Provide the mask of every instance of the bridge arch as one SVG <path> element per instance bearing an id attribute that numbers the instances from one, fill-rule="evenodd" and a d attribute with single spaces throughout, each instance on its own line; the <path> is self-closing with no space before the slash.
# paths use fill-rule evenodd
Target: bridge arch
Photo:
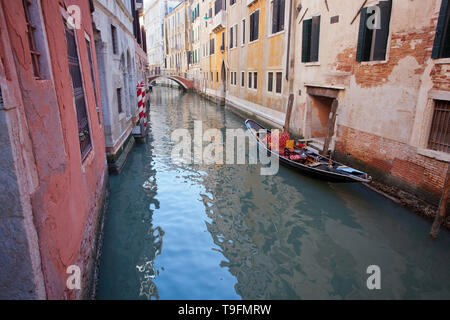
<path id="1" fill-rule="evenodd" d="M 192 80 L 189 80 L 179 76 L 160 75 L 157 75 L 149 77 L 149 84 L 153 83 L 153 82 L 159 78 L 163 78 L 171 80 L 175 82 L 181 86 L 184 90 L 189 90 L 194 88 L 194 85 Z"/>

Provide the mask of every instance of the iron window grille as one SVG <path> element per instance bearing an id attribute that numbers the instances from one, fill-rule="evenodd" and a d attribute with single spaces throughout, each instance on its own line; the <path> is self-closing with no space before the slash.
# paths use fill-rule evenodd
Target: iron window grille
<path id="1" fill-rule="evenodd" d="M 429 138 L 428 144 L 428 148 L 434 150 L 442 152 L 450 153 L 450 101 L 439 100 L 435 100 L 434 103 L 435 104 L 434 109 L 433 116 Z"/>
<path id="2" fill-rule="evenodd" d="M 74 30 L 69 29 L 65 24 L 65 32 L 67 48 L 69 68 L 69 72 L 71 76 L 77 116 L 78 131 L 81 157 L 84 158 L 91 148 L 91 140 L 87 110 L 84 88 L 78 54 L 78 49 Z"/>

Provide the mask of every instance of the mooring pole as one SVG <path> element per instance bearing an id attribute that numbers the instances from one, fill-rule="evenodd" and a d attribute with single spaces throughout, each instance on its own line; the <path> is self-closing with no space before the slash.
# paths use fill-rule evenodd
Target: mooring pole
<path id="1" fill-rule="evenodd" d="M 284 130 L 285 132 L 289 132 L 290 120 L 292 111 L 294 96 L 293 94 L 290 94 L 288 100 L 287 105 L 287 109 L 285 119 Z"/>
<path id="2" fill-rule="evenodd" d="M 439 207 L 434 220 L 431 230 L 430 235 L 432 239 L 436 239 L 438 235 L 440 227 L 444 221 L 445 217 L 447 204 L 448 200 L 448 196 L 450 191 L 450 165 L 449 163 L 447 170 L 446 176 L 444 184 L 444 188 L 440 201 Z"/>

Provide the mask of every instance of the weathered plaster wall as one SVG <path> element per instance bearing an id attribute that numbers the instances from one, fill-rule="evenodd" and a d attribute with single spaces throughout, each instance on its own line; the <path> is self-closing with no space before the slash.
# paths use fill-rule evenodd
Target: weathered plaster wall
<path id="1" fill-rule="evenodd" d="M 126 7 L 117 0 L 111 1 L 97 0 L 94 4 L 95 10 L 92 15 L 96 27 L 99 31 L 100 35 L 97 40 L 97 55 L 100 68 L 100 80 L 102 84 L 102 100 L 104 112 L 105 139 L 106 139 L 107 154 L 112 155 L 116 154 L 131 133 L 133 125 L 132 117 L 136 115 L 137 111 L 137 107 L 136 86 L 137 82 L 135 41 L 133 31 L 132 16 Z M 117 42 L 117 54 L 113 53 L 112 42 L 111 25 L 116 26 Z M 123 112 L 119 113 L 117 91 L 118 87 L 122 89 L 121 94 L 122 108 Z"/>
<path id="2" fill-rule="evenodd" d="M 101 126 L 98 120 L 95 100 L 86 48 L 85 33 L 93 40 L 92 23 L 88 1 L 41 0 L 43 19 L 48 40 L 49 58 L 51 71 L 49 79 L 35 80 L 33 75 L 22 2 L 1 0 L 12 52 L 14 56 L 23 108 L 34 157 L 38 183 L 30 196 L 34 222 L 36 227 L 46 291 L 48 299 L 79 298 L 83 292 L 66 290 L 66 268 L 70 265 L 79 263 L 85 280 L 88 272 L 87 266 L 81 263 L 93 254 L 92 240 L 95 236 L 91 223 L 96 220 L 99 213 L 98 204 L 104 192 L 106 171 L 105 144 Z M 92 141 L 92 149 L 83 162 L 81 158 L 79 143 L 77 121 L 70 75 L 68 71 L 67 51 L 61 9 L 76 3 L 81 9 L 81 29 L 76 32 Z M 97 74 L 97 67 L 94 61 L 94 73 Z M 95 50 L 91 51 L 95 62 Z"/>
<path id="3" fill-rule="evenodd" d="M 344 154 L 348 154 L 400 180 L 426 198 L 427 191 L 437 196 L 442 189 L 448 160 L 445 154 L 429 157 L 421 153 L 419 149 L 426 149 L 427 137 L 429 131 L 432 108 L 430 101 L 430 92 L 439 90 L 438 95 L 449 91 L 449 61 L 432 60 L 431 54 L 441 0 L 421 1 L 393 1 L 387 56 L 386 61 L 356 62 L 356 50 L 359 27 L 359 17 L 350 24 L 360 7 L 361 2 L 348 0 L 338 1 L 328 0 L 329 12 L 326 8 L 324 2 L 310 1 L 302 1 L 303 9 L 297 18 L 295 34 L 301 37 L 302 31 L 301 18 L 307 7 L 308 11 L 304 18 L 308 19 L 315 15 L 321 15 L 319 63 L 301 63 L 302 41 L 296 41 L 295 79 L 293 92 L 301 95 L 296 94 L 294 111 L 291 120 L 291 126 L 296 133 L 308 135 L 308 129 L 311 125 L 305 117 L 308 113 L 306 87 L 310 85 L 339 89 L 339 104 L 335 138 L 336 150 Z M 330 18 L 339 15 L 339 22 L 331 25 Z M 369 0 L 367 6 L 379 3 Z"/>

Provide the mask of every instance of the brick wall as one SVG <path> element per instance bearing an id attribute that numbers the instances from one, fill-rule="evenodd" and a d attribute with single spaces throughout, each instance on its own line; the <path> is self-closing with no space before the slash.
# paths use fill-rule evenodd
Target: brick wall
<path id="1" fill-rule="evenodd" d="M 339 126 L 337 135 L 336 150 L 343 154 L 347 154 L 356 159 L 366 163 L 373 168 L 399 179 L 415 188 L 422 189 L 435 194 L 439 196 L 443 190 L 445 176 L 448 164 L 444 161 L 440 161 L 418 154 L 416 148 L 396 141 L 353 129 L 345 126 Z"/>

